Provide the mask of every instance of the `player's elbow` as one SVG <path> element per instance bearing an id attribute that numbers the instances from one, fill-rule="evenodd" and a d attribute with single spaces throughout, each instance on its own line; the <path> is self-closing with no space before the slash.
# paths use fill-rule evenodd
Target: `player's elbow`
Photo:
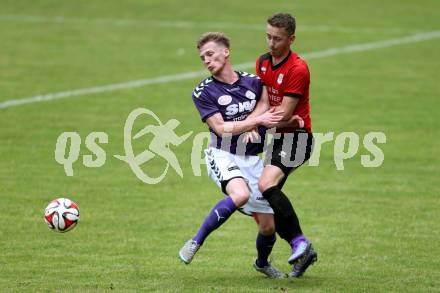
<path id="1" fill-rule="evenodd" d="M 224 125 L 225 125 L 224 123 L 220 123 L 211 128 L 217 135 L 221 137 L 222 136 L 225 134 L 225 129 Z"/>
<path id="2" fill-rule="evenodd" d="M 225 122 L 218 125 L 216 132 L 219 136 L 230 135 L 234 135 L 234 126 L 233 122 Z"/>
<path id="3" fill-rule="evenodd" d="M 224 133 L 223 133 L 222 129 L 213 129 L 215 133 L 217 136 L 222 137 Z"/>
<path id="4" fill-rule="evenodd" d="M 292 116 L 290 113 L 287 113 L 285 111 L 282 115 L 281 121 L 284 122 L 285 122 L 289 121 Z"/>
<path id="5" fill-rule="evenodd" d="M 221 137 L 229 135 L 234 135 L 237 133 L 234 133 L 236 130 L 234 123 L 235 122 L 225 122 L 223 121 L 218 123 L 212 124 L 210 124 L 210 128 L 217 134 L 217 136 Z"/>

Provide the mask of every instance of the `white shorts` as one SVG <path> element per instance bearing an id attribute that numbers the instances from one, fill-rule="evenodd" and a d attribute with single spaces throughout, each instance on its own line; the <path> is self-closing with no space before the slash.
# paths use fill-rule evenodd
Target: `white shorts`
<path id="1" fill-rule="evenodd" d="M 240 156 L 215 148 L 209 148 L 205 150 L 207 167 L 209 176 L 226 195 L 225 189 L 227 182 L 234 178 L 243 178 L 247 184 L 250 190 L 250 198 L 246 204 L 238 209 L 245 214 L 250 215 L 255 212 L 260 213 L 268 213 L 273 214 L 273 211 L 268 202 L 262 195 L 258 188 L 258 182 L 263 170 L 263 163 L 259 156 Z"/>

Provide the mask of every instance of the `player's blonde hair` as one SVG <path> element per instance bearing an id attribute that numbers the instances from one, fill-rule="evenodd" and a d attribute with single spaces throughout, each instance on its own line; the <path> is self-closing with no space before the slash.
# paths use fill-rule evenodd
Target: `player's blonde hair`
<path id="1" fill-rule="evenodd" d="M 225 46 L 225 47 L 229 49 L 230 47 L 230 40 L 224 33 L 220 32 L 206 32 L 198 39 L 197 44 L 197 49 L 199 49 L 207 43 L 212 41 L 218 44 L 221 44 Z"/>

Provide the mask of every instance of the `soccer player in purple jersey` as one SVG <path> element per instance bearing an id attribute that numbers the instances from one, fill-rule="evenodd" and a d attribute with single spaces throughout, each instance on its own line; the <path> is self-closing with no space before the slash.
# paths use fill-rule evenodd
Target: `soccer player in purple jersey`
<path id="1" fill-rule="evenodd" d="M 205 33 L 199 40 L 197 46 L 202 61 L 212 76 L 206 79 L 197 86 L 193 93 L 193 101 L 200 114 L 202 121 L 208 124 L 211 134 L 211 139 L 209 148 L 205 151 L 209 175 L 227 196 L 218 202 L 212 209 L 197 233 L 192 239 L 188 240 L 179 252 L 180 259 L 187 264 L 191 262 L 195 254 L 211 232 L 219 227 L 239 208 L 243 213 L 254 216 L 259 227 L 259 231 L 256 242 L 258 256 L 254 265 L 255 269 L 271 278 L 282 278 L 286 275 L 280 272 L 268 262 L 268 257 L 276 240 L 273 212 L 269 204 L 263 197 L 258 189 L 258 180 L 263 168 L 262 160 L 257 155 L 263 151 L 263 143 L 255 143 L 241 144 L 243 136 L 239 136 L 255 128 L 259 129 L 260 136 L 264 138 L 264 128 L 258 126 L 271 127 L 281 120 L 282 111 L 260 111 L 260 115 L 245 119 L 257 107 L 268 107 L 269 101 L 266 93 L 262 91 L 262 84 L 259 78 L 252 74 L 234 71 L 229 61 L 230 45 L 229 39 L 223 33 Z M 296 119 L 292 117 L 292 125 L 300 125 Z"/>

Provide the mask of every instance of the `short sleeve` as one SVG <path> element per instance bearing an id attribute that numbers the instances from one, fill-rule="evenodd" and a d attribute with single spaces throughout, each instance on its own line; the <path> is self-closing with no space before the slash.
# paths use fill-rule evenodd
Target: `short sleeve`
<path id="1" fill-rule="evenodd" d="M 310 74 L 306 64 L 302 64 L 299 66 L 294 67 L 289 73 L 288 81 L 286 87 L 284 91 L 284 95 L 289 96 L 298 96 L 303 97 L 308 91 L 310 83 Z"/>
<path id="2" fill-rule="evenodd" d="M 255 70 L 256 74 L 261 80 L 262 85 L 265 85 L 264 79 L 263 79 L 264 77 L 261 70 L 261 66 L 263 65 L 263 61 L 265 61 L 261 58 L 263 57 L 259 57 L 256 61 Z"/>
<path id="3" fill-rule="evenodd" d="M 258 58 L 257 58 L 255 66 L 255 69 L 256 75 L 260 77 L 260 78 L 262 77 L 261 74 L 261 70 L 260 65 L 261 67 L 260 60 L 261 57 L 260 57 Z"/>
<path id="4" fill-rule="evenodd" d="M 199 112 L 201 119 L 204 122 L 211 116 L 218 112 L 220 112 L 220 110 L 217 105 L 213 101 L 213 100 L 208 97 L 203 91 L 198 92 L 194 91 L 192 95 L 192 98 L 194 103 L 196 107 Z"/>
<path id="5" fill-rule="evenodd" d="M 262 94 L 263 88 L 263 84 L 261 79 L 257 78 L 256 77 L 255 86 L 255 87 L 257 95 L 257 101 L 260 100 Z"/>

